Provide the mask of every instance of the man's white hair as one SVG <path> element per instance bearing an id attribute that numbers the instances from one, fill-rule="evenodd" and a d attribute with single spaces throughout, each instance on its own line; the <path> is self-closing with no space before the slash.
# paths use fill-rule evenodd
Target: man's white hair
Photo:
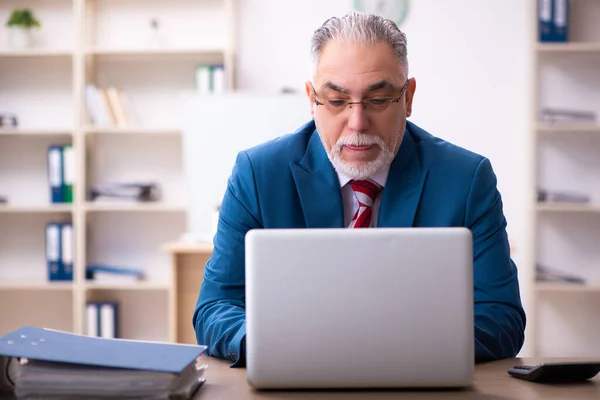
<path id="1" fill-rule="evenodd" d="M 407 45 L 406 35 L 397 27 L 396 23 L 381 16 L 354 11 L 347 14 L 342 17 L 333 17 L 328 19 L 314 33 L 311 42 L 312 67 L 314 72 L 317 66 L 324 47 L 330 41 L 348 42 L 366 44 L 387 43 L 391 48 L 395 54 L 400 64 L 403 65 L 408 73 Z"/>

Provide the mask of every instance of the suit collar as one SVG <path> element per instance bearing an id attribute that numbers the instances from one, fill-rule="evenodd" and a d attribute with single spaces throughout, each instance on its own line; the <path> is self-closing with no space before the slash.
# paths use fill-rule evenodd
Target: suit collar
<path id="1" fill-rule="evenodd" d="M 413 226 L 419 202 L 429 170 L 421 167 L 418 146 L 414 139 L 413 124 L 407 123 L 405 134 L 397 155 L 391 165 L 378 216 L 378 227 L 409 227 Z"/>
<path id="2" fill-rule="evenodd" d="M 343 206 L 338 177 L 328 157 L 317 131 L 315 129 L 310 137 L 305 155 L 299 163 L 291 162 L 290 166 L 299 196 L 305 219 L 306 227 L 311 228 L 344 228 Z"/>

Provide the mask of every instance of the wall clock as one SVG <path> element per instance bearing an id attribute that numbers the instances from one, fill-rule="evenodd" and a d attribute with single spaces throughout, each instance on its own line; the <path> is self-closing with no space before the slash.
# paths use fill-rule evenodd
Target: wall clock
<path id="1" fill-rule="evenodd" d="M 409 0 L 354 0 L 354 6 L 357 11 L 379 15 L 394 21 L 399 26 L 405 19 L 408 13 L 409 4 Z"/>

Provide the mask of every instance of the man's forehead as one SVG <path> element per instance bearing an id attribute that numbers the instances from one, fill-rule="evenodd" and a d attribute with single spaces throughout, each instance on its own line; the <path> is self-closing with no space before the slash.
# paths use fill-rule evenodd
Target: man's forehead
<path id="1" fill-rule="evenodd" d="M 401 87 L 406 79 L 406 68 L 398 59 L 390 47 L 386 44 L 382 43 L 374 45 L 331 41 L 324 47 L 314 72 L 314 78 L 315 88 L 326 89 L 324 88 L 336 89 L 326 84 L 331 83 L 339 88 L 351 90 L 364 90 L 383 81 L 396 86 Z"/>

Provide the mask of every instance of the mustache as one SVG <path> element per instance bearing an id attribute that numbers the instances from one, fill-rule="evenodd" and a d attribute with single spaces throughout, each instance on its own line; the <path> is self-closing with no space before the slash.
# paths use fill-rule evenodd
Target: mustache
<path id="1" fill-rule="evenodd" d="M 368 134 L 354 134 L 340 137 L 336 143 L 336 147 L 340 148 L 345 145 L 358 146 L 367 146 L 376 145 L 383 149 L 384 145 L 383 139 L 376 135 Z"/>

